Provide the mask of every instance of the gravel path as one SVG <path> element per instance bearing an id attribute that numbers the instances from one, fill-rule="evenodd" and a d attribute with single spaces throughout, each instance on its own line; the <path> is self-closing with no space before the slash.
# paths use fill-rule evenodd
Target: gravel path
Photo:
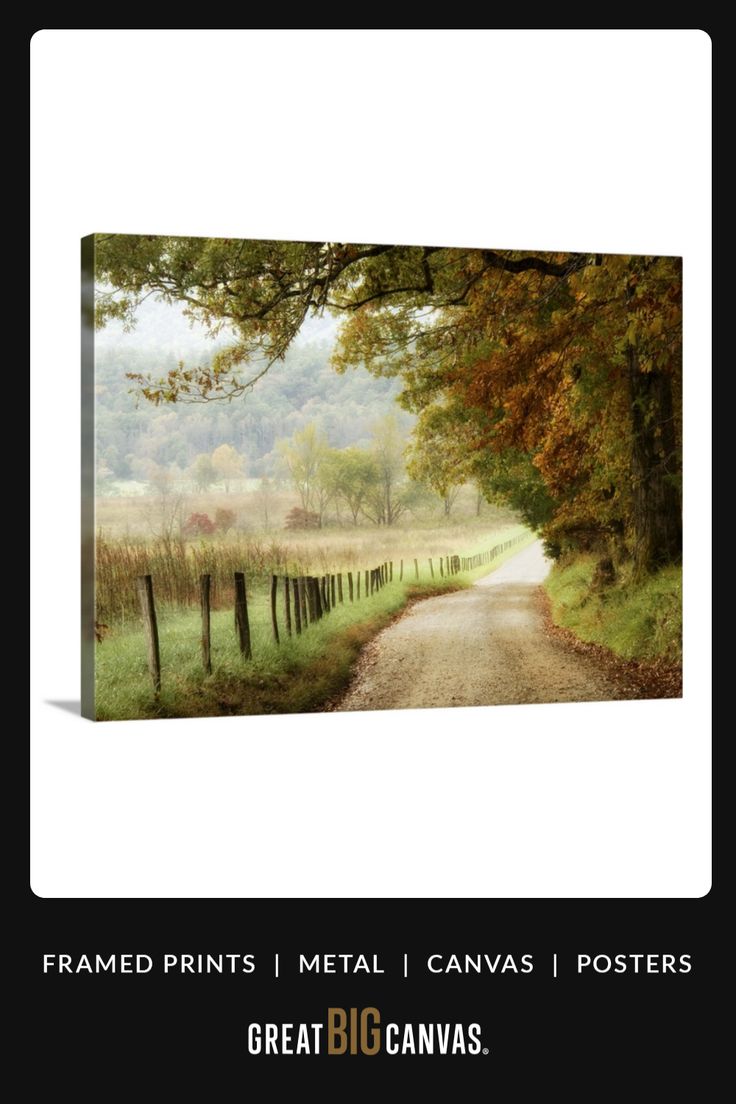
<path id="1" fill-rule="evenodd" d="M 433 707 L 604 700 L 620 697 L 615 683 L 591 657 L 578 654 L 561 641 L 545 633 L 538 601 L 538 588 L 550 568 L 539 542 L 527 547 L 466 590 L 417 602 L 404 616 L 377 636 L 364 650 L 353 683 L 337 709 L 347 711 Z"/>

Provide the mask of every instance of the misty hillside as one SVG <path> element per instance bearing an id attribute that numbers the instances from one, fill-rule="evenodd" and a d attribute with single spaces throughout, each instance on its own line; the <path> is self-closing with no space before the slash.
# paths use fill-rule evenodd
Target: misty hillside
<path id="1" fill-rule="evenodd" d="M 197 364 L 210 358 L 215 346 L 200 327 L 191 327 L 177 309 L 150 300 L 141 305 L 137 328 L 127 335 L 117 323 L 98 333 L 96 344 L 96 417 L 98 465 L 105 467 L 113 480 L 139 479 L 148 461 L 185 470 L 199 453 L 210 453 L 222 443 L 233 445 L 245 458 L 247 475 L 271 474 L 275 469 L 274 445 L 279 438 L 288 437 L 311 421 L 319 425 L 335 448 L 368 443 L 373 421 L 393 411 L 409 429 L 414 420 L 394 403 L 401 386 L 397 380 L 376 379 L 361 369 L 339 376 L 328 363 L 338 323 L 329 317 L 308 320 L 283 363 L 275 364 L 249 395 L 230 403 L 154 406 L 130 393 L 126 372 L 163 375 L 181 359 Z"/>

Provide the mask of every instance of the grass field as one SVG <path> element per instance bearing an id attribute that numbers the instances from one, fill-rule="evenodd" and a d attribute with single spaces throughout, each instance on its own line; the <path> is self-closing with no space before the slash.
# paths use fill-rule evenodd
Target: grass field
<path id="1" fill-rule="evenodd" d="M 231 607 L 233 572 L 242 570 L 254 582 L 273 573 L 290 575 L 335 573 L 374 567 L 381 562 L 419 559 L 429 578 L 428 559 L 455 554 L 470 554 L 491 540 L 493 536 L 518 524 L 511 513 L 485 504 L 480 515 L 476 517 L 473 501 L 458 501 L 457 517 L 439 518 L 436 512 L 404 520 L 393 526 L 347 525 L 307 531 L 257 528 L 258 495 L 225 496 L 238 518 L 238 525 L 225 534 L 193 539 L 183 537 L 177 521 L 193 512 L 213 512 L 219 501 L 211 497 L 188 498 L 182 510 L 158 499 L 100 499 L 97 504 L 96 591 L 97 620 L 112 626 L 139 617 L 134 581 L 138 575 L 152 574 L 158 601 L 178 606 L 194 605 L 198 600 L 199 574 L 211 573 L 214 608 Z M 126 532 L 123 521 L 126 516 L 134 520 L 141 505 L 153 522 L 148 536 L 132 527 Z M 294 506 L 293 494 L 279 498 L 283 509 Z M 250 517 L 253 524 L 249 529 L 244 519 Z"/>
<path id="2" fill-rule="evenodd" d="M 198 607 L 166 603 L 157 604 L 163 687 L 156 701 L 146 663 L 146 646 L 139 616 L 115 617 L 97 647 L 96 687 L 98 720 L 148 717 L 307 712 L 317 710 L 346 687 L 352 666 L 362 646 L 412 600 L 464 586 L 490 569 L 488 565 L 447 578 L 440 577 L 436 556 L 444 554 L 472 555 L 515 537 L 520 541 L 493 560 L 493 569 L 535 537 L 519 524 L 502 523 L 492 527 L 485 525 L 449 526 L 444 530 L 402 529 L 385 532 L 370 531 L 352 547 L 355 559 L 341 561 L 345 536 L 315 541 L 310 548 L 335 557 L 335 570 L 349 570 L 351 562 L 365 569 L 388 559 L 394 560 L 394 581 L 366 599 L 364 585 L 360 602 L 349 603 L 345 587 L 345 602 L 298 636 L 288 637 L 283 630 L 282 593 L 280 597 L 281 645 L 273 641 L 268 592 L 264 581 L 249 581 L 248 603 L 254 659 L 244 662 L 238 651 L 231 604 L 223 602 L 212 614 L 212 675 L 203 675 L 200 654 L 200 617 Z M 398 581 L 401 544 L 405 562 L 404 581 Z M 415 577 L 413 558 L 419 559 L 419 580 Z M 434 579 L 429 570 L 429 554 L 434 556 Z"/>
<path id="3" fill-rule="evenodd" d="M 624 576 L 617 585 L 597 591 L 593 584 L 596 562 L 593 556 L 579 556 L 572 561 L 555 566 L 546 583 L 555 622 L 573 632 L 582 640 L 605 646 L 624 659 L 649 661 L 658 660 L 676 664 L 682 660 L 682 573 L 680 567 L 672 566 L 663 569 L 640 582 L 634 582 Z"/>

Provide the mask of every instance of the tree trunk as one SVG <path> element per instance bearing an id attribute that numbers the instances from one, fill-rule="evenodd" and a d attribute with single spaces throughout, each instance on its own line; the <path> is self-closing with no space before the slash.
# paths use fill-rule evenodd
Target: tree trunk
<path id="1" fill-rule="evenodd" d="M 639 576 L 660 566 L 678 560 L 681 555 L 682 526 L 680 492 L 676 480 L 679 470 L 674 425 L 672 393 L 670 376 L 655 370 L 646 372 L 641 371 L 636 346 L 630 343 L 627 348 L 627 362 L 632 434 L 631 472 L 632 476 L 635 574 Z"/>

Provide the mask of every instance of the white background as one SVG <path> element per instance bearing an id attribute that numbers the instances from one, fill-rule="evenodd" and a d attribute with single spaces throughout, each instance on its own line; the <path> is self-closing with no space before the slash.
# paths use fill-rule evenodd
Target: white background
<path id="1" fill-rule="evenodd" d="M 41 31 L 32 40 L 33 86 L 33 779 L 32 888 L 40 897 L 698 897 L 709 891 L 709 493 L 710 39 L 700 31 L 61 31 Z M 92 724 L 50 702 L 78 699 L 79 237 L 93 231 L 137 232 L 476 245 L 498 247 L 682 254 L 685 258 L 686 568 L 686 694 L 684 700 L 368 714 Z"/>

